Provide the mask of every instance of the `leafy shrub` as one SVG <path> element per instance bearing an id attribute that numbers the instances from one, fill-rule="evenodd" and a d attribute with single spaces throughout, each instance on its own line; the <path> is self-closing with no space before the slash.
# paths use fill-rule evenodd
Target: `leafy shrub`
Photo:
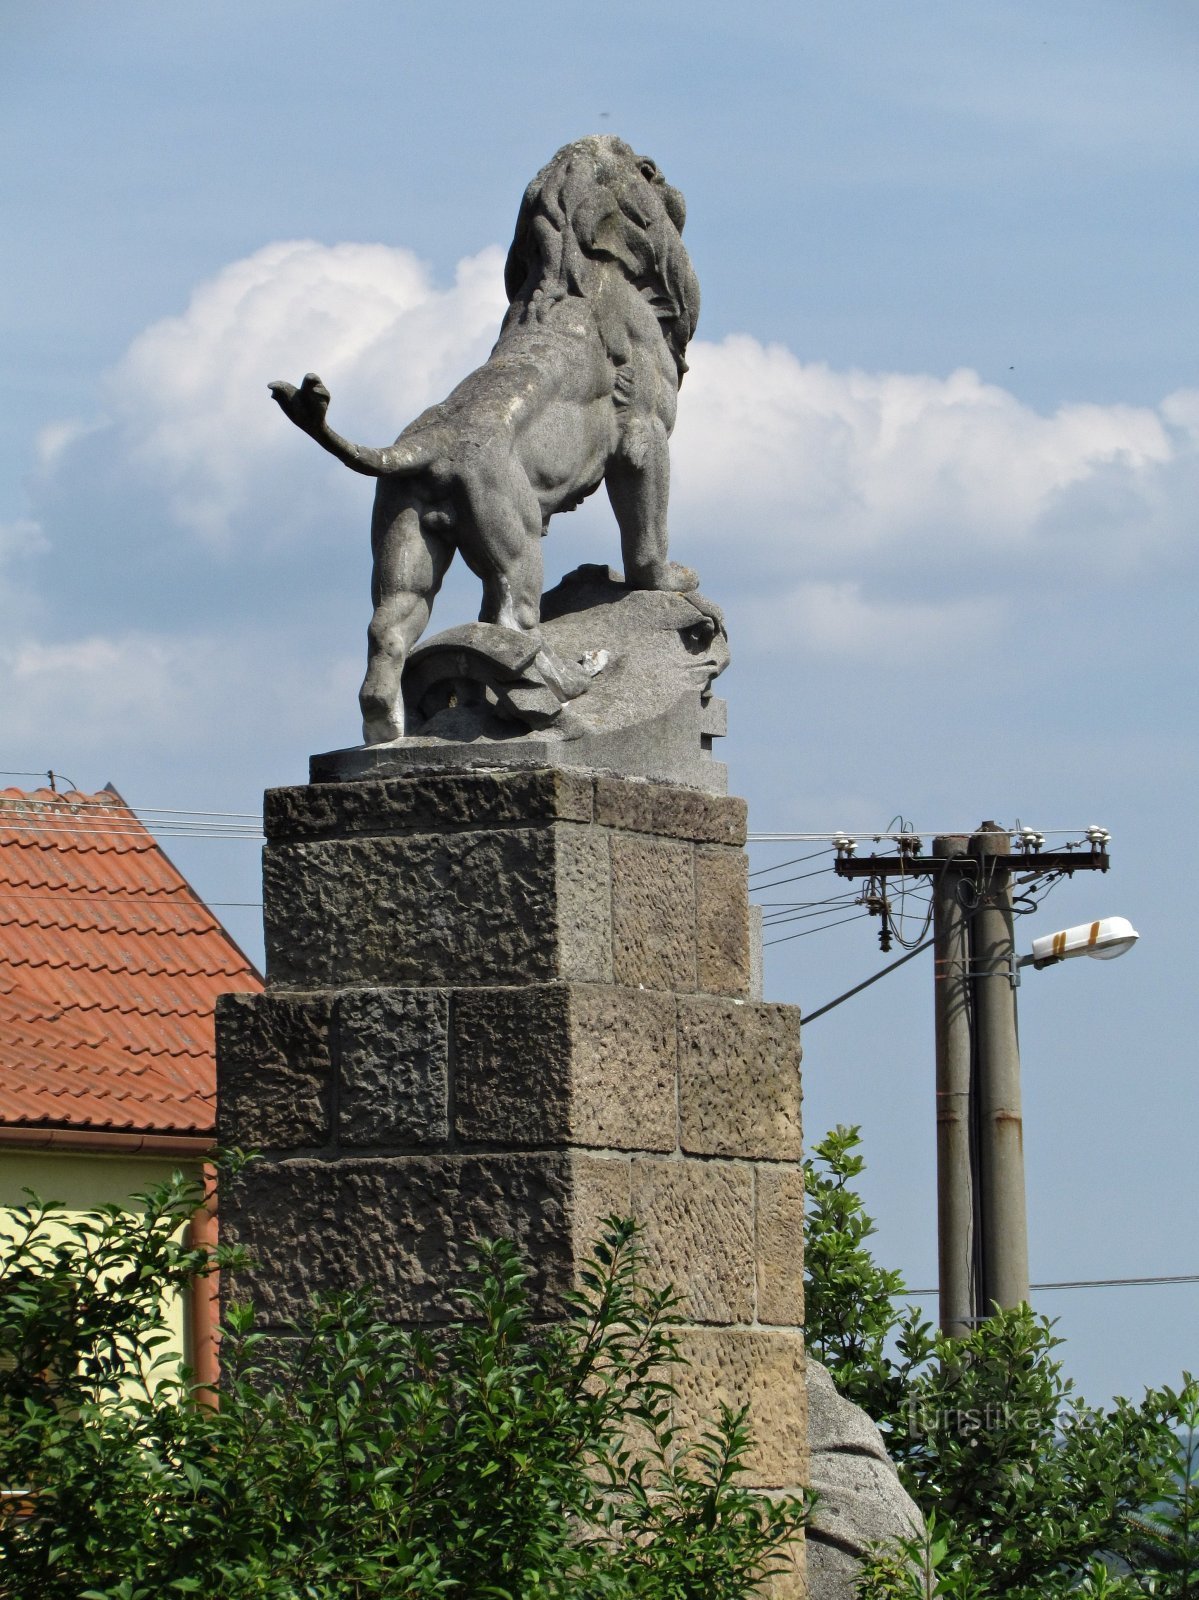
<path id="1" fill-rule="evenodd" d="M 1119 1398 L 1107 1412 L 1086 1406 L 1064 1374 L 1052 1323 L 1025 1307 L 998 1312 L 961 1341 L 943 1338 L 911 1306 L 902 1308 L 903 1277 L 878 1267 L 866 1243 L 876 1229 L 853 1185 L 864 1169 L 858 1128 L 838 1128 L 814 1148 L 804 1176 L 808 1187 L 807 1304 L 809 1348 L 828 1366 L 838 1386 L 878 1420 L 905 1485 L 929 1520 L 928 1537 L 879 1554 L 862 1576 L 861 1600 L 944 1595 L 959 1600 L 1044 1600 L 1057 1596 L 1159 1596 L 1166 1600 L 1199 1598 L 1199 1384 L 1186 1375 L 1181 1388 L 1149 1391 L 1138 1405 Z"/>
<path id="2" fill-rule="evenodd" d="M 683 1445 L 670 1429 L 671 1372 L 679 1365 L 673 1297 L 645 1289 L 635 1229 L 614 1221 L 562 1323 L 536 1325 L 526 1296 L 526 1270 L 509 1244 L 481 1244 L 459 1323 L 437 1338 L 386 1324 L 367 1295 L 324 1299 L 283 1339 L 257 1333 L 249 1309 L 234 1310 L 224 1336 L 219 1409 L 205 1403 L 165 1351 L 164 1310 L 170 1292 L 234 1256 L 189 1251 L 176 1236 L 200 1195 L 180 1179 L 141 1198 L 141 1211 L 106 1208 L 72 1223 L 56 1208 L 34 1203 L 16 1218 L 0 1274 L 0 1486 L 28 1492 L 32 1515 L 0 1514 L 0 1593 L 22 1600 L 136 1600 L 192 1594 L 229 1600 L 409 1600 L 456 1595 L 489 1600 L 739 1600 L 780 1563 L 806 1517 L 803 1502 L 755 1495 L 740 1482 L 749 1441 L 745 1416 L 725 1411 L 701 1440 Z"/>

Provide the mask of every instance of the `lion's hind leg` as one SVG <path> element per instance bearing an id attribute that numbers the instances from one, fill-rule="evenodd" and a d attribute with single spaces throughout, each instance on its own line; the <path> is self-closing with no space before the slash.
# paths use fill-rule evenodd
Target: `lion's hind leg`
<path id="1" fill-rule="evenodd" d="M 459 527 L 458 547 L 466 563 L 481 580 L 483 588 L 480 621 L 520 631 L 531 631 L 539 625 L 543 574 L 542 538 L 543 526 L 540 504 L 526 476 L 516 468 L 507 452 L 474 463 L 472 473 L 462 484 L 470 514 Z"/>
<path id="2" fill-rule="evenodd" d="M 372 541 L 375 556 L 372 578 L 373 615 L 368 631 L 368 666 L 359 696 L 366 744 L 386 743 L 404 734 L 401 682 L 405 661 L 428 624 L 431 607 L 453 555 L 453 544 L 442 534 L 423 526 L 419 507 L 410 500 L 395 510 L 392 492 L 382 484 L 377 499 Z"/>

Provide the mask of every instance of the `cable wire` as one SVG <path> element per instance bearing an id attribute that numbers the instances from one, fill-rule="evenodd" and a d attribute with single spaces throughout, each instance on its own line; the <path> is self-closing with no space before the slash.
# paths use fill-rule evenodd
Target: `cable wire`
<path id="1" fill-rule="evenodd" d="M 853 916 L 825 924 L 820 927 L 801 931 L 801 932 L 764 942 L 764 948 L 807 936 L 824 931 L 829 928 L 843 925 L 848 922 L 859 920 L 869 916 L 869 912 L 862 912 Z"/>
<path id="2" fill-rule="evenodd" d="M 802 856 L 777 863 L 767 868 L 757 869 L 749 874 L 750 879 L 772 872 L 782 870 L 788 866 L 812 860 L 829 853 L 827 849 L 821 849 Z"/>
<path id="3" fill-rule="evenodd" d="M 128 891 L 115 891 L 109 894 L 85 895 L 68 893 L 54 894 L 10 894 L 0 887 L 0 901 L 17 901 L 80 902 L 101 904 L 114 908 L 126 909 L 132 902 L 144 902 L 144 909 L 153 909 L 159 906 L 172 905 L 199 908 L 214 906 L 262 909 L 262 902 L 247 902 L 216 900 Z"/>
<path id="4" fill-rule="evenodd" d="M 1182 1284 L 1199 1284 L 1199 1274 L 1058 1281 L 1029 1284 L 1030 1291 L 1043 1292 L 1065 1290 L 1124 1287 L 1143 1287 Z M 940 1292 L 938 1288 L 921 1288 L 898 1291 L 892 1298 L 923 1297 L 937 1296 Z"/>
<path id="5" fill-rule="evenodd" d="M 805 880 L 834 871 L 834 866 L 830 866 L 785 878 L 768 883 L 755 885 L 755 893 L 766 892 L 791 883 Z"/>

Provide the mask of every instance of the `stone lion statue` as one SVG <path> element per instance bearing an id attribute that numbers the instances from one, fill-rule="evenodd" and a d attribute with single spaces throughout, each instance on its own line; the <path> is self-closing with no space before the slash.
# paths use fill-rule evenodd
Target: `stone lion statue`
<path id="1" fill-rule="evenodd" d="M 431 606 L 456 548 L 483 585 L 481 621 L 520 631 L 537 630 L 542 587 L 541 540 L 554 513 L 573 509 L 604 482 L 619 526 L 626 584 L 634 588 L 686 592 L 696 588 L 697 574 L 668 560 L 669 437 L 699 304 L 698 284 L 682 239 L 685 203 L 651 161 L 614 136 L 586 137 L 562 148 L 526 189 L 504 272 L 510 306 L 489 360 L 408 426 L 390 448 L 354 445 L 328 426 L 329 392 L 314 373 L 295 385 L 273 382 L 270 392 L 289 418 L 347 466 L 378 479 L 372 527 L 373 575 L 367 673 L 359 695 L 367 745 L 392 741 L 404 733 L 400 682 L 405 660 L 428 624 Z"/>

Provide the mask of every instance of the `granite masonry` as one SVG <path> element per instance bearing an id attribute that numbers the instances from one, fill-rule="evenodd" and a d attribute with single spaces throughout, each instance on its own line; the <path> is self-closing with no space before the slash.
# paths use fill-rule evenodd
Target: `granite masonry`
<path id="1" fill-rule="evenodd" d="M 753 991 L 743 800 L 627 777 L 549 769 L 444 772 L 279 789 L 267 793 L 264 883 L 268 986 L 261 996 L 225 996 L 217 1012 L 220 1141 L 262 1153 L 222 1197 L 223 1237 L 249 1246 L 255 1264 L 230 1288 L 255 1300 L 265 1324 L 282 1325 L 316 1291 L 372 1284 L 395 1319 L 428 1324 L 449 1320 L 475 1237 L 513 1237 L 533 1264 L 538 1307 L 552 1316 L 611 1213 L 640 1220 L 655 1273 L 683 1294 L 685 1370 L 678 1385 L 677 1420 L 682 1427 L 713 1415 L 721 1401 L 750 1403 L 756 1442 L 751 1479 L 767 1489 L 792 1489 L 806 1482 L 799 1016 L 793 1007 L 764 1003 Z M 803 1593 L 799 1569 L 775 1593 Z"/>

